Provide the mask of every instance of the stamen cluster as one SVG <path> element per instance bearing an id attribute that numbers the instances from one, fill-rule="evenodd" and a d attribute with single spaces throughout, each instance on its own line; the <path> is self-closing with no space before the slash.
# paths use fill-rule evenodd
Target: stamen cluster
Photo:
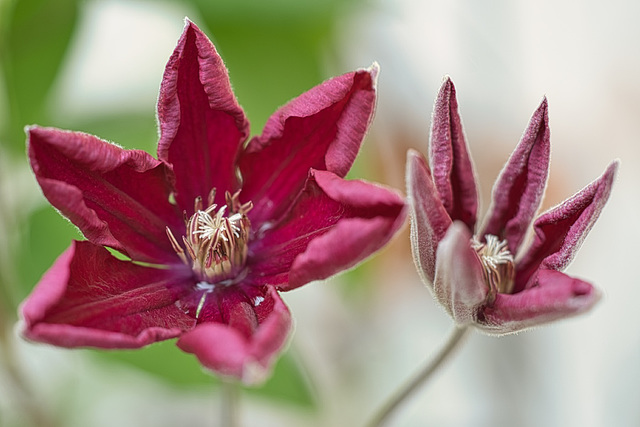
<path id="1" fill-rule="evenodd" d="M 239 191 L 232 195 L 227 191 L 225 195 L 226 205 L 219 207 L 214 202 L 216 189 L 212 189 L 208 197 L 207 208 L 203 210 L 203 202 L 201 197 L 196 198 L 194 205 L 194 213 L 189 219 L 184 211 L 187 236 L 182 236 L 183 249 L 168 227 L 166 231 L 173 248 L 182 261 L 190 267 L 204 282 L 215 283 L 230 279 L 236 276 L 243 269 L 247 256 L 249 235 L 251 227 L 250 221 L 246 215 L 253 206 L 252 202 L 241 204 L 239 200 Z"/>
<path id="2" fill-rule="evenodd" d="M 506 240 L 500 240 L 495 236 L 490 234 L 485 236 L 485 241 L 483 244 L 474 238 L 472 242 L 472 246 L 479 256 L 483 267 L 484 278 L 489 288 L 489 297 L 492 301 L 497 293 L 511 293 L 513 289 L 515 275 L 514 260 L 513 256 L 509 250 L 508 245 Z"/>

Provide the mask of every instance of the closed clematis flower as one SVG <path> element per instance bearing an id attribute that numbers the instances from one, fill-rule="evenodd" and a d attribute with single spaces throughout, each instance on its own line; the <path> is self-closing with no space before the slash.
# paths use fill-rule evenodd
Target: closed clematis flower
<path id="1" fill-rule="evenodd" d="M 285 344 L 291 328 L 291 316 L 277 291 L 286 291 L 350 268 L 384 246 L 406 221 L 404 199 L 394 191 L 364 181 L 344 179 L 355 158 L 374 111 L 377 66 L 330 79 L 280 108 L 267 122 L 262 134 L 248 140 L 249 124 L 230 87 L 227 70 L 209 39 L 189 21 L 166 67 L 158 100 L 159 131 L 158 160 L 143 151 L 124 149 L 87 134 L 37 127 L 28 127 L 28 155 L 36 177 L 47 200 L 82 231 L 87 241 L 76 241 L 60 256 L 21 307 L 22 331 L 26 338 L 65 347 L 138 348 L 157 341 L 178 337 L 177 347 L 194 354 L 207 369 L 251 383 L 262 379 Z M 125 255 L 129 259 L 116 258 L 106 247 Z"/>
<path id="2" fill-rule="evenodd" d="M 485 332 L 496 335 L 510 333 L 586 311 L 598 301 L 599 293 L 591 284 L 560 272 L 569 264 L 602 210 L 610 194 L 618 164 L 614 161 L 600 177 L 572 197 L 534 219 L 542 198 L 548 174 L 550 150 L 547 102 L 545 98 L 534 114 L 519 143 L 507 162 L 494 185 L 491 204 L 483 224 L 477 225 L 477 190 L 473 167 L 463 133 L 453 83 L 447 77 L 440 91 L 434 107 L 430 144 L 430 167 L 421 154 L 412 150 L 408 153 L 407 182 L 411 219 L 411 237 L 414 259 L 419 273 L 436 298 L 459 326 L 472 325 Z M 533 235 L 528 244 L 524 243 L 533 222 Z"/>

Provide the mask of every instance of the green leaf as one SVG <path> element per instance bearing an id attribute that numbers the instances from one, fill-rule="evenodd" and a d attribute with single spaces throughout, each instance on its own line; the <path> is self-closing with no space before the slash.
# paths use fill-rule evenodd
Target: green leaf
<path id="1" fill-rule="evenodd" d="M 141 349 L 105 351 L 101 350 L 87 350 L 106 363 L 116 363 L 130 366 L 154 376 L 174 386 L 185 387 L 220 385 L 220 380 L 202 367 L 194 356 L 180 351 L 175 345 L 175 340 L 156 343 Z M 276 364 L 271 378 L 262 386 L 254 388 L 245 388 L 245 392 L 265 398 L 309 408 L 315 408 L 317 403 L 312 389 L 300 363 L 287 351 L 280 358 Z"/>
<path id="2" fill-rule="evenodd" d="M 78 11 L 77 0 L 18 0 L 13 3 L 13 8 L 9 9 L 8 20 L 3 23 L 8 27 L 0 46 L 1 61 L 6 90 L 9 101 L 9 112 L 10 116 L 8 134 L 5 139 L 13 149 L 24 151 L 24 125 L 46 122 L 45 115 L 45 104 L 46 98 L 59 70 L 76 26 Z"/>
<path id="3" fill-rule="evenodd" d="M 46 205 L 34 211 L 29 217 L 25 227 L 22 231 L 22 236 L 20 240 L 23 244 L 17 249 L 18 257 L 18 274 L 21 282 L 17 285 L 16 293 L 20 299 L 25 298 L 39 280 L 44 273 L 52 265 L 55 260 L 71 243 L 73 239 L 81 240 L 83 237 L 74 225 L 64 218 L 50 206 Z"/>
<path id="4" fill-rule="evenodd" d="M 292 349 L 290 349 L 282 355 L 275 366 L 273 374 L 269 380 L 261 387 L 257 388 L 248 389 L 249 392 L 265 398 L 278 400 L 282 402 L 291 403 L 311 409 L 317 409 L 318 404 L 315 391 L 306 372 L 306 368 Z"/>
<path id="5" fill-rule="evenodd" d="M 76 119 L 61 118 L 62 122 L 58 123 L 60 127 L 77 130 L 91 134 L 105 140 L 113 142 L 127 149 L 141 149 L 155 156 L 157 148 L 158 134 L 156 120 L 154 114 L 155 110 L 153 104 L 148 107 L 148 113 L 143 113 L 132 111 L 122 111 L 110 114 L 104 113 L 96 117 L 84 117 L 81 119 Z"/>
<path id="6" fill-rule="evenodd" d="M 234 91 L 251 121 L 253 134 L 259 133 L 268 117 L 281 105 L 323 81 L 326 77 L 323 73 L 327 50 L 331 42 L 339 2 L 335 0 L 322 0 L 310 2 L 301 2 L 294 0 L 261 1 L 253 0 L 225 0 L 213 2 L 206 0 L 192 0 L 205 21 L 199 24 L 214 43 L 228 68 Z"/>

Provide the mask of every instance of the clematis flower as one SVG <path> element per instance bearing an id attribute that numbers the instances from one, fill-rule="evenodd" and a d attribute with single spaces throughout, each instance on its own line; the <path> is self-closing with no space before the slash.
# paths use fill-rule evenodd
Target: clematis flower
<path id="1" fill-rule="evenodd" d="M 614 161 L 600 177 L 572 197 L 534 219 L 542 198 L 548 174 L 550 149 L 547 103 L 545 98 L 534 114 L 520 141 L 501 172 L 493 188 L 491 205 L 482 226 L 477 224 L 477 186 L 459 115 L 455 87 L 447 77 L 435 102 L 430 141 L 430 167 L 421 154 L 412 150 L 408 153 L 407 182 L 411 221 L 411 237 L 414 260 L 421 276 L 439 302 L 459 325 L 471 325 L 490 334 L 506 334 L 583 312 L 592 307 L 599 299 L 599 292 L 589 283 L 562 273 L 571 261 L 602 210 L 609 196 L 618 164 Z M 525 242 L 533 221 L 533 238 Z"/>
<path id="2" fill-rule="evenodd" d="M 350 268 L 382 247 L 402 225 L 406 217 L 404 201 L 396 192 L 367 182 L 343 179 L 352 165 L 373 114 L 377 67 L 345 74 L 322 83 L 279 109 L 267 122 L 262 134 L 248 140 L 249 124 L 230 87 L 227 70 L 208 38 L 189 21 L 166 67 L 159 94 L 158 113 L 160 135 L 157 160 L 143 151 L 124 149 L 87 134 L 37 127 L 28 127 L 28 152 L 31 166 L 47 200 L 83 232 L 87 241 L 76 241 L 56 261 L 21 307 L 24 337 L 64 347 L 136 348 L 175 337 L 179 348 L 194 355 L 209 370 L 249 382 L 261 380 L 286 341 L 291 328 L 291 315 L 278 294 Z M 129 258 L 114 257 L 113 250 Z"/>

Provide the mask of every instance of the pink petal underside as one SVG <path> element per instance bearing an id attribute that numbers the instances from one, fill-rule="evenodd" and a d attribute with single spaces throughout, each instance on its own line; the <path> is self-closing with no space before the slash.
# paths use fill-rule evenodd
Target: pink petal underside
<path id="1" fill-rule="evenodd" d="M 88 134 L 64 131 L 51 128 L 29 127 L 28 132 L 28 151 L 32 168 L 46 198 L 81 230 L 87 239 L 98 245 L 110 246 L 128 255 L 135 260 L 160 263 L 173 263 L 178 260 L 166 236 L 165 226 L 180 230 L 184 225 L 175 207 L 169 203 L 170 186 L 165 179 L 167 168 L 145 152 L 134 150 L 125 150 Z"/>
<path id="2" fill-rule="evenodd" d="M 526 288 L 538 268 L 561 271 L 567 267 L 579 249 L 587 235 L 599 216 L 610 195 L 618 166 L 618 162 L 613 162 L 600 177 L 579 192 L 556 207 L 541 215 L 534 223 L 535 236 L 531 245 L 518 263 L 515 293 Z"/>
<path id="3" fill-rule="evenodd" d="M 415 150 L 409 150 L 407 154 L 406 179 L 407 187 L 407 194 L 410 208 L 411 224 L 411 242 L 414 261 L 421 276 L 428 285 L 432 286 L 435 274 L 436 252 L 438 246 L 452 222 L 443 205 L 437 192 L 424 156 Z"/>
<path id="4" fill-rule="evenodd" d="M 433 292 L 438 301 L 442 304 L 453 318 L 457 324 L 462 325 L 471 323 L 475 321 L 477 312 L 480 306 L 485 303 L 488 293 L 488 287 L 484 279 L 483 270 L 479 257 L 469 244 L 472 236 L 465 223 L 455 221 L 449 228 L 445 236 L 438 247 Z"/>
<path id="5" fill-rule="evenodd" d="M 85 241 L 75 243 L 62 254 L 22 305 L 21 312 L 24 322 L 23 334 L 29 339 L 66 347 L 90 346 L 104 348 L 138 348 L 154 342 L 175 337 L 195 326 L 195 321 L 174 305 L 178 295 L 169 288 L 179 288 L 185 277 L 172 271 L 144 267 L 114 258 L 106 249 Z"/>
<path id="6" fill-rule="evenodd" d="M 309 169 L 328 170 L 343 178 L 349 170 L 357 154 L 373 114 L 376 96 L 375 87 L 377 67 L 367 70 L 362 70 L 340 76 L 327 81 L 296 98 L 274 113 L 267 122 L 261 136 L 252 139 L 240 160 L 240 167 L 243 180 L 243 197 L 254 202 L 254 208 L 250 214 L 252 223 L 258 225 L 267 220 L 276 218 L 286 211 L 304 186 Z"/>
<path id="7" fill-rule="evenodd" d="M 550 153 L 550 132 L 548 124 L 547 100 L 543 99 L 542 103 L 534 113 L 528 127 L 519 143 L 501 172 L 492 192 L 492 202 L 488 212 L 481 236 L 491 234 L 496 236 L 500 239 L 506 239 L 511 252 L 516 253 L 540 204 L 544 191 L 548 174 Z"/>
<path id="8" fill-rule="evenodd" d="M 536 286 L 515 294 L 498 294 L 494 304 L 490 307 L 486 307 L 479 322 L 478 327 L 488 333 L 499 335 L 515 332 L 563 318 L 569 317 L 587 311 L 599 300 L 600 294 L 591 284 L 569 276 L 554 270 L 539 270 Z"/>
<path id="9" fill-rule="evenodd" d="M 273 287 L 264 287 L 258 294 L 257 287 L 253 292 L 253 301 L 245 301 L 246 293 L 233 289 L 220 299 L 226 318 L 224 323 L 212 321 L 201 323 L 191 331 L 184 334 L 176 343 L 183 351 L 194 354 L 205 367 L 223 375 L 237 378 L 248 384 L 254 384 L 263 381 L 268 374 L 277 355 L 283 348 L 291 328 L 291 315 Z"/>
<path id="10" fill-rule="evenodd" d="M 253 282 L 275 285 L 281 290 L 289 290 L 314 280 L 320 280 L 354 266 L 384 246 L 402 226 L 406 218 L 405 205 L 401 197 L 393 191 L 364 181 L 346 181 L 330 172 L 312 170 L 304 191 L 280 224 L 265 232 L 250 249 L 249 264 L 251 269 L 250 277 Z"/>
<path id="11" fill-rule="evenodd" d="M 446 78 L 435 103 L 433 115 L 430 142 L 430 163 L 433 179 L 442 203 L 452 220 L 459 220 L 466 224 L 470 230 L 474 230 L 477 213 L 477 192 L 473 166 L 465 139 L 460 117 L 458 113 L 458 106 L 455 87 L 450 79 Z"/>
<path id="12" fill-rule="evenodd" d="M 187 21 L 185 29 L 166 67 L 160 90 L 158 105 L 158 116 L 161 134 L 158 149 L 158 158 L 172 164 L 175 175 L 177 192 L 176 199 L 180 208 L 192 212 L 194 200 L 198 195 L 205 199 L 212 188 L 217 187 L 216 202 L 220 205 L 224 204 L 224 192 L 237 190 L 236 162 L 241 146 L 248 136 L 249 124 L 232 91 L 225 65 L 208 38 L 191 22 Z"/>

